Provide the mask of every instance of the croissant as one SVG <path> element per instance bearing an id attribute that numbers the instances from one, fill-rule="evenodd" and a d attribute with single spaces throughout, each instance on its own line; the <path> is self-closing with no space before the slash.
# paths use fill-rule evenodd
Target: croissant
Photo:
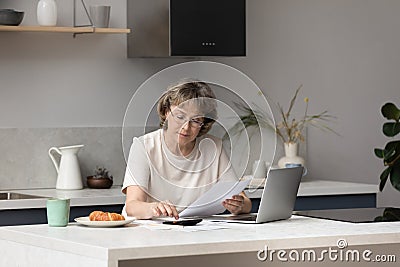
<path id="1" fill-rule="evenodd" d="M 106 212 L 98 211 L 94 211 L 90 213 L 89 218 L 90 221 L 116 221 L 125 220 L 125 217 L 122 215 L 115 213 Z"/>

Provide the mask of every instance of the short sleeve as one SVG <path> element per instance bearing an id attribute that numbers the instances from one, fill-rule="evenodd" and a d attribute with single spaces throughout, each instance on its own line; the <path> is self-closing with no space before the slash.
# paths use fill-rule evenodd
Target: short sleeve
<path id="1" fill-rule="evenodd" d="M 130 150 L 122 188 L 123 193 L 128 186 L 136 185 L 140 186 L 147 190 L 148 188 L 150 173 L 149 161 L 144 145 L 140 139 L 135 137 L 133 140 Z"/>

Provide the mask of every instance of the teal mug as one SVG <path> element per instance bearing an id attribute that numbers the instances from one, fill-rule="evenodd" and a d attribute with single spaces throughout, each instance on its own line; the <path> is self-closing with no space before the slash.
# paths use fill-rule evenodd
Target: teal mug
<path id="1" fill-rule="evenodd" d="M 54 227 L 63 227 L 67 226 L 69 221 L 70 207 L 70 199 L 67 199 L 49 198 L 46 203 L 47 217 L 48 225 Z"/>
<path id="2" fill-rule="evenodd" d="M 308 172 L 306 167 L 301 164 L 295 163 L 286 163 L 285 166 L 287 168 L 291 168 L 303 166 L 303 176 L 307 175 L 307 171 Z"/>

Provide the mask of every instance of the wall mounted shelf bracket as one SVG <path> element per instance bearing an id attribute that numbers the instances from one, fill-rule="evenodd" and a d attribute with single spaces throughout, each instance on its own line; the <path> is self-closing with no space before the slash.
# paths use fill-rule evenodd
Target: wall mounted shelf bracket
<path id="1" fill-rule="evenodd" d="M 80 0 L 90 24 L 86 25 L 77 25 L 76 18 L 77 4 L 77 0 L 73 0 L 73 26 L 76 27 L 91 27 L 92 29 L 91 31 L 83 32 L 79 32 L 73 33 L 73 37 L 75 38 L 77 34 L 95 33 L 95 27 L 93 23 L 92 19 L 89 13 L 86 5 L 84 1 L 85 0 Z"/>

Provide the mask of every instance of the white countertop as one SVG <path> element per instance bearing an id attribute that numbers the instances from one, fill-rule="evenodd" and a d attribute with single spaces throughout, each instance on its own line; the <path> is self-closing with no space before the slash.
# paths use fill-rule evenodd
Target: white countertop
<path id="1" fill-rule="evenodd" d="M 80 190 L 67 190 L 45 189 L 15 190 L 9 190 L 6 192 L 13 192 L 41 196 L 45 198 L 13 200 L 0 200 L 0 210 L 11 209 L 44 208 L 45 206 L 46 198 L 56 197 L 61 198 L 67 198 L 71 199 L 71 206 L 111 205 L 116 204 L 123 204 L 125 201 L 125 196 L 121 192 L 121 186 L 117 186 L 109 189 L 91 189 L 87 188 Z M 311 181 L 303 180 L 300 185 L 298 196 L 314 196 L 333 195 L 356 194 L 376 194 L 379 190 L 378 185 L 359 183 L 319 180 L 313 180 Z M 252 198 L 261 198 L 262 189 L 247 189 L 246 194 Z"/>
<path id="2" fill-rule="evenodd" d="M 107 264 L 100 266 L 118 266 L 118 260 L 155 258 L 175 256 L 183 256 L 230 253 L 257 252 L 266 245 L 271 249 L 292 249 L 299 248 L 332 247 L 337 249 L 337 243 L 339 239 L 344 239 L 350 248 L 357 246 L 377 244 L 400 244 L 400 222 L 364 223 L 357 224 L 296 216 L 288 220 L 280 221 L 257 225 L 251 225 L 229 224 L 229 228 L 209 231 L 184 232 L 180 226 L 167 230 L 152 230 L 134 222 L 126 227 L 114 228 L 94 228 L 78 225 L 74 223 L 70 224 L 66 227 L 50 227 L 46 225 L 35 225 L 0 227 L 0 244 L 1 250 L 8 250 L 7 257 L 12 257 L 13 249 L 17 252 L 17 246 L 22 247 L 20 252 L 27 255 L 14 255 L 31 260 L 39 256 L 33 253 L 32 247 L 41 248 L 49 255 L 49 251 L 61 252 L 65 255 L 79 255 L 97 261 L 103 261 Z"/>

